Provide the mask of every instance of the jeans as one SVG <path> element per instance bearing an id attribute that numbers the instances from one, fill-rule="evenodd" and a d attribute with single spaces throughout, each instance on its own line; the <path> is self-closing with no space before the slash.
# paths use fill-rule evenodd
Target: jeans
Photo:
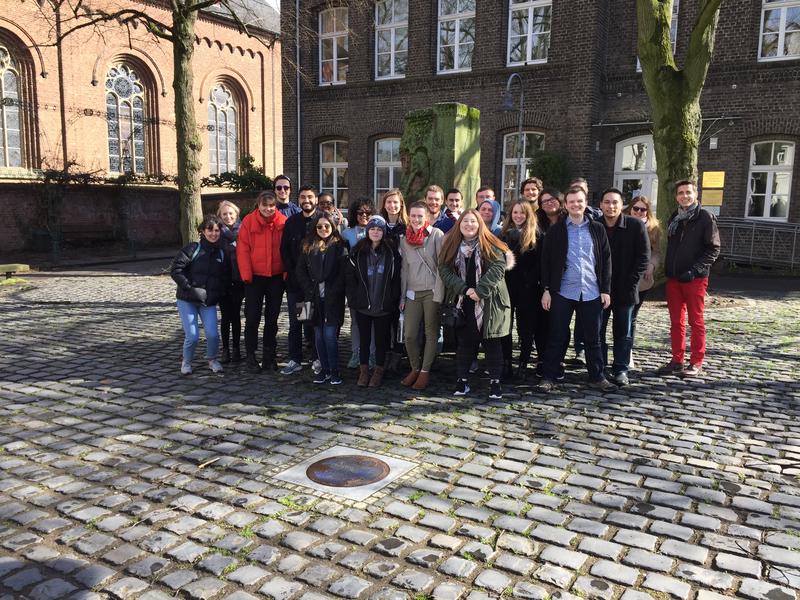
<path id="1" fill-rule="evenodd" d="M 469 369 L 478 352 L 479 347 L 482 343 L 484 350 L 486 367 L 489 373 L 490 379 L 497 380 L 501 379 L 503 363 L 501 338 L 483 338 L 481 333 L 478 329 L 474 319 L 468 319 L 462 327 L 456 329 L 457 340 L 456 355 L 457 374 L 459 379 L 467 379 L 469 375 Z"/>
<path id="2" fill-rule="evenodd" d="M 613 305 L 604 310 L 600 337 L 602 354 L 604 359 L 604 364 L 608 365 L 607 327 L 609 319 L 613 316 L 612 334 L 613 340 L 613 354 L 612 373 L 616 375 L 623 372 L 627 372 L 630 363 L 633 344 L 633 329 L 632 324 L 635 305 Z"/>
<path id="3" fill-rule="evenodd" d="M 704 305 L 705 295 L 708 284 L 708 277 L 701 277 L 686 283 L 681 283 L 676 279 L 668 278 L 666 285 L 666 296 L 671 325 L 670 330 L 672 354 L 672 361 L 679 364 L 683 364 L 685 354 L 686 336 L 685 316 L 688 312 L 688 318 L 691 329 L 691 351 L 690 364 L 695 365 L 702 365 L 706 350 L 705 338 L 706 334 L 704 319 Z"/>
<path id="4" fill-rule="evenodd" d="M 181 300 L 177 300 L 177 306 L 185 336 L 183 346 L 183 361 L 191 363 L 194 353 L 199 341 L 199 322 L 201 320 L 207 341 L 207 360 L 217 359 L 220 340 L 217 327 L 217 306 L 204 306 L 197 303 Z"/>
<path id="5" fill-rule="evenodd" d="M 338 371 L 338 347 L 339 327 L 335 324 L 314 325 L 314 331 L 316 351 L 322 367 L 323 372 L 334 372 Z M 318 306 L 320 313 L 324 315 L 324 300 L 321 300 Z"/>
<path id="6" fill-rule="evenodd" d="M 404 314 L 404 340 L 410 364 L 412 370 L 422 370 L 428 372 L 431 368 L 437 353 L 440 316 L 440 303 L 433 301 L 433 291 L 416 292 L 414 300 L 406 299 Z M 424 338 L 425 342 L 423 355 L 420 363 L 420 347 L 418 334 L 421 322 L 424 322 Z"/>
<path id="7" fill-rule="evenodd" d="M 303 351 L 303 336 L 308 339 L 312 338 L 312 325 L 308 322 L 298 322 L 295 308 L 297 303 L 301 301 L 302 296 L 300 293 L 287 290 L 286 294 L 288 307 L 289 327 L 287 339 L 288 351 L 288 358 L 298 363 L 302 363 Z M 312 339 L 316 340 L 315 332 Z"/>
<path id="8" fill-rule="evenodd" d="M 585 346 L 586 365 L 590 380 L 594 382 L 603 379 L 603 362 L 600 341 L 600 333 L 603 307 L 599 297 L 590 301 L 570 300 L 557 293 L 552 293 L 551 298 L 549 338 L 544 363 L 544 378 L 554 380 L 560 375 L 560 363 L 563 359 L 568 345 L 570 333 L 569 326 L 573 313 L 579 314 L 582 328 L 582 336 Z"/>
<path id="9" fill-rule="evenodd" d="M 221 319 L 220 323 L 222 344 L 225 349 L 230 348 L 230 339 L 232 333 L 233 341 L 233 345 L 236 349 L 240 346 L 241 330 L 241 308 L 243 303 L 245 291 L 244 286 L 241 282 L 234 282 L 228 290 L 228 294 L 224 297 L 220 303 L 220 307 Z"/>
<path id="10" fill-rule="evenodd" d="M 270 276 L 254 276 L 252 283 L 245 286 L 245 313 L 246 317 L 245 332 L 245 345 L 247 354 L 255 354 L 258 346 L 258 331 L 263 309 L 264 313 L 264 328 L 262 341 L 264 357 L 274 361 L 276 353 L 277 322 L 281 307 L 284 288 L 284 283 L 282 275 Z"/>
<path id="11" fill-rule="evenodd" d="M 354 311 L 358 328 L 360 340 L 359 347 L 359 355 L 360 365 L 369 365 L 370 346 L 374 341 L 375 349 L 375 366 L 383 368 L 385 365 L 385 358 L 390 342 L 389 338 L 392 315 L 388 314 L 380 316 L 373 316 L 367 315 L 359 311 Z"/>

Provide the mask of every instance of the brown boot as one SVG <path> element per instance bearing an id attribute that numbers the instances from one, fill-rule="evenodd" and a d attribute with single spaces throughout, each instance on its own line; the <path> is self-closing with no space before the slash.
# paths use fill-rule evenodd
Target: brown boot
<path id="1" fill-rule="evenodd" d="M 361 387 L 365 387 L 369 384 L 370 380 L 369 371 L 369 365 L 359 365 L 359 376 L 357 381 L 357 385 Z"/>
<path id="2" fill-rule="evenodd" d="M 417 390 L 422 390 L 426 389 L 430 381 L 430 372 L 426 371 L 420 371 L 418 377 L 416 381 L 412 387 L 412 389 Z"/>
<path id="3" fill-rule="evenodd" d="M 419 375 L 420 371 L 412 369 L 405 378 L 401 380 L 401 385 L 408 387 L 413 385 L 416 381 Z"/>
<path id="4" fill-rule="evenodd" d="M 369 387 L 379 387 L 383 380 L 384 371 L 384 367 L 376 366 L 370 379 L 368 383 Z"/>

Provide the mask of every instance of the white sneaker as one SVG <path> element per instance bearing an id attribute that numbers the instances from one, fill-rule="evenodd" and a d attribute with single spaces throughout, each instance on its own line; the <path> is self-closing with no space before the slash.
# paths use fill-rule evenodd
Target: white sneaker
<path id="1" fill-rule="evenodd" d="M 298 372 L 302 370 L 302 365 L 294 360 L 290 360 L 282 370 L 280 371 L 282 375 L 290 375 Z"/>
<path id="2" fill-rule="evenodd" d="M 320 361 L 319 359 L 315 359 L 312 364 L 312 370 L 315 375 L 319 374 L 322 370 L 322 366 Z"/>
<path id="3" fill-rule="evenodd" d="M 208 361 L 209 367 L 214 373 L 219 373 L 223 371 L 224 370 L 222 364 L 217 359 L 213 359 Z"/>
<path id="4" fill-rule="evenodd" d="M 190 362 L 183 360 L 181 366 L 181 374 L 184 375 L 188 375 L 192 373 L 192 367 Z"/>

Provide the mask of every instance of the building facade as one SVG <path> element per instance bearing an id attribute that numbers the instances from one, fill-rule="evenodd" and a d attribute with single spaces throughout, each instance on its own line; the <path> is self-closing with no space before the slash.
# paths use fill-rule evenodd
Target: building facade
<path id="1" fill-rule="evenodd" d="M 397 151 L 405 113 L 440 102 L 462 102 L 481 110 L 481 182 L 505 190 L 506 200 L 517 184 L 516 167 L 519 113 L 500 110 L 508 75 L 519 73 L 524 91 L 523 145 L 526 158 L 541 148 L 567 157 L 571 175 L 587 177 L 594 194 L 609 185 L 653 197 L 657 189 L 649 107 L 637 58 L 635 3 L 604 0 L 402 0 L 320 2 L 309 0 L 297 16 L 292 2 L 282 5 L 285 71 L 299 63 L 302 75 L 284 91 L 285 170 L 305 181 L 335 192 L 340 200 L 352 195 L 377 196 L 381 190 L 397 184 L 400 160 Z M 701 101 L 704 121 L 698 168 L 713 188 L 701 181 L 709 209 L 722 216 L 766 225 L 800 223 L 800 180 L 795 150 L 800 139 L 800 0 L 744 0 L 722 3 L 713 59 Z M 673 46 L 679 66 L 683 62 L 698 3 L 675 0 L 673 8 Z M 520 88 L 514 82 L 511 91 L 517 100 Z"/>
<path id="2" fill-rule="evenodd" d="M 123 174 L 158 181 L 177 173 L 177 164 L 172 45 L 148 33 L 143 26 L 121 26 L 117 21 L 74 30 L 56 44 L 57 32 L 66 32 L 85 21 L 74 17 L 64 2 L 60 13 L 48 3 L 14 1 L 14 10 L 0 14 L 0 217 L 0 252 L 24 248 L 32 232 L 42 224 L 24 182 L 37 186 L 44 170 L 59 170 L 69 165 L 72 171 L 112 180 Z M 248 26 L 251 37 L 240 31 L 238 24 L 220 12 L 201 12 L 195 28 L 193 103 L 203 145 L 201 159 L 204 176 L 237 169 L 238 158 L 250 154 L 269 174 L 282 170 L 282 94 L 278 12 L 259 0 L 246 0 L 241 18 Z M 68 225 L 119 222 L 107 187 L 99 186 L 91 193 L 74 193 L 75 205 L 67 201 L 63 216 Z M 163 207 L 163 235 L 177 240 L 177 197 L 171 184 L 157 188 L 150 186 L 126 195 L 157 198 L 149 208 Z M 159 22 L 170 23 L 169 3 L 158 0 L 132 0 L 124 6 L 145 12 Z M 91 4 L 112 11 L 122 6 L 111 0 Z"/>

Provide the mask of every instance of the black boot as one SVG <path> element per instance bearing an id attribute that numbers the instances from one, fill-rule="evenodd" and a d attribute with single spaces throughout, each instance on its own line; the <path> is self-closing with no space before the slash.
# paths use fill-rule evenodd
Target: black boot
<path id="1" fill-rule="evenodd" d="M 261 366 L 256 358 L 255 353 L 247 353 L 245 361 L 246 367 L 250 370 L 256 372 L 261 372 Z"/>
<path id="2" fill-rule="evenodd" d="M 230 363 L 231 359 L 230 351 L 228 347 L 223 347 L 222 351 L 220 355 L 219 361 L 221 364 L 225 364 Z"/>
<path id="3" fill-rule="evenodd" d="M 234 345 L 232 353 L 232 362 L 236 363 L 241 362 L 242 358 L 242 356 L 241 351 L 239 345 Z"/>
<path id="4" fill-rule="evenodd" d="M 527 376 L 527 362 L 520 361 L 517 371 L 517 378 L 522 381 L 525 381 Z"/>
<path id="5" fill-rule="evenodd" d="M 511 381 L 513 378 L 513 369 L 511 360 L 504 360 L 503 369 L 501 379 L 502 381 L 507 382 Z"/>
<path id="6" fill-rule="evenodd" d="M 278 365 L 275 357 L 269 354 L 264 353 L 263 358 L 261 365 L 263 371 L 278 371 Z"/>

